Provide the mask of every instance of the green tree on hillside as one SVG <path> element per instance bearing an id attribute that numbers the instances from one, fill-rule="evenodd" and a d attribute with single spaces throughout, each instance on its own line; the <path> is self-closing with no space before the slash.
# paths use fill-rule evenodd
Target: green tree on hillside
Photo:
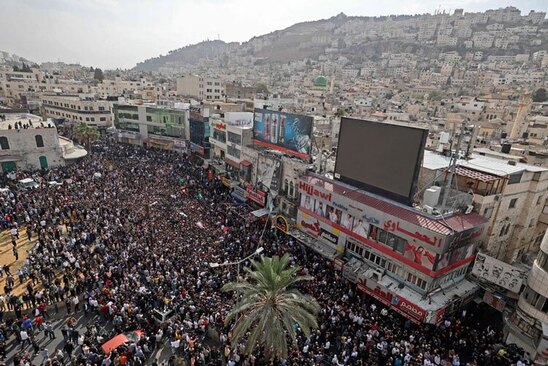
<path id="1" fill-rule="evenodd" d="M 533 97 L 533 102 L 544 102 L 548 100 L 548 97 L 546 89 L 542 88 L 538 88 L 533 94 L 532 99 Z"/>

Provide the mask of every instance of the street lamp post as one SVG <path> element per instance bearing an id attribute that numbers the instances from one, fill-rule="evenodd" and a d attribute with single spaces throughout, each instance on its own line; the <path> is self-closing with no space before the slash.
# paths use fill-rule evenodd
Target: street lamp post
<path id="1" fill-rule="evenodd" d="M 242 259 L 238 261 L 232 262 L 226 262 L 222 263 L 210 262 L 209 265 L 210 268 L 216 268 L 220 267 L 237 265 L 237 273 L 238 279 L 240 276 L 240 264 L 257 255 L 258 255 L 264 251 L 264 247 L 259 247 L 253 253 Z"/>

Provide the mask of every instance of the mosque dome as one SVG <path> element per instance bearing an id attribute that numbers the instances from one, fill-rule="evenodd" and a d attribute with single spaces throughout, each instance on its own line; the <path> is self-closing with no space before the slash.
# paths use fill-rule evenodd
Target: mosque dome
<path id="1" fill-rule="evenodd" d="M 314 86 L 321 87 L 326 87 L 327 85 L 327 81 L 326 77 L 320 75 L 316 77 L 313 82 L 314 84 Z"/>

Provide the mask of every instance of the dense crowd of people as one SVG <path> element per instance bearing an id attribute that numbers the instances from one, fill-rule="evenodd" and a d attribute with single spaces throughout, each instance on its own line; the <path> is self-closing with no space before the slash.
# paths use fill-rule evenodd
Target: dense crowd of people
<path id="1" fill-rule="evenodd" d="M 94 147 L 89 157 L 76 164 L 35 174 L 36 180 L 64 182 L 60 185 L 43 184 L 37 189 L 13 189 L 0 195 L 3 234 L 13 236 L 15 254 L 19 235 L 36 243 L 16 273 L 3 265 L 1 273 L 7 280 L 1 297 L 0 358 L 12 344 L 23 351 L 13 358 L 13 365 L 39 364 L 52 365 L 154 365 L 163 363 L 154 356 L 163 349 L 169 349 L 171 357 L 165 363 L 176 364 L 182 360 L 189 365 L 311 365 L 524 365 L 529 363 L 526 354 L 503 345 L 500 331 L 477 326 L 472 319 L 446 319 L 439 328 L 414 325 L 363 294 L 331 268 L 325 259 L 283 234 L 270 229 L 268 221 L 250 221 L 240 208 L 234 209 L 229 189 L 218 179 L 209 176 L 206 168 L 192 163 L 188 155 L 111 143 L 104 141 Z M 230 328 L 222 323 L 232 303 L 231 295 L 219 291 L 223 284 L 236 278 L 236 267 L 211 268 L 208 263 L 234 262 L 255 251 L 260 244 L 264 249 L 263 256 L 291 252 L 294 263 L 315 279 L 302 285 L 302 291 L 315 297 L 322 306 L 318 319 L 319 326 L 308 339 L 301 335 L 286 360 L 267 360 L 260 351 L 245 356 L 243 345 L 230 345 Z M 55 337 L 49 318 L 58 313 L 66 317 L 62 330 L 63 341 L 58 349 L 49 350 L 38 345 L 37 337 Z M 112 335 L 141 329 L 143 336 L 107 353 L 101 347 Z M 19 284 L 25 288 L 20 295 L 14 294 L 13 288 Z M 84 317 L 85 327 L 78 327 L 79 316 Z"/>

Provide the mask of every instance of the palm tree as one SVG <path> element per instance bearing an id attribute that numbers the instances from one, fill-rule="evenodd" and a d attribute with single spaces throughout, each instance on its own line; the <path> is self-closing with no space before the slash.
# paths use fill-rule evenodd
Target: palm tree
<path id="1" fill-rule="evenodd" d="M 100 137 L 100 133 L 96 127 L 92 127 L 85 123 L 81 123 L 76 126 L 73 131 L 74 136 L 79 142 L 84 144 L 88 149 L 91 142 L 96 140 Z"/>
<path id="2" fill-rule="evenodd" d="M 308 338 L 311 330 L 317 328 L 316 316 L 320 309 L 315 299 L 304 295 L 296 289 L 291 287 L 301 282 L 311 280 L 312 276 L 301 276 L 297 274 L 299 267 L 287 268 L 291 257 L 287 253 L 283 257 L 275 256 L 273 258 L 263 257 L 258 261 L 252 261 L 253 269 L 245 268 L 249 279 L 241 279 L 223 286 L 222 291 L 229 292 L 234 292 L 239 295 L 239 299 L 228 314 L 225 320 L 225 326 L 235 320 L 231 341 L 235 346 L 248 333 L 245 353 L 250 354 L 257 345 L 261 345 L 271 358 L 277 357 L 286 358 L 288 352 L 287 335 L 295 345 L 296 341 L 296 329 L 299 328 Z"/>

